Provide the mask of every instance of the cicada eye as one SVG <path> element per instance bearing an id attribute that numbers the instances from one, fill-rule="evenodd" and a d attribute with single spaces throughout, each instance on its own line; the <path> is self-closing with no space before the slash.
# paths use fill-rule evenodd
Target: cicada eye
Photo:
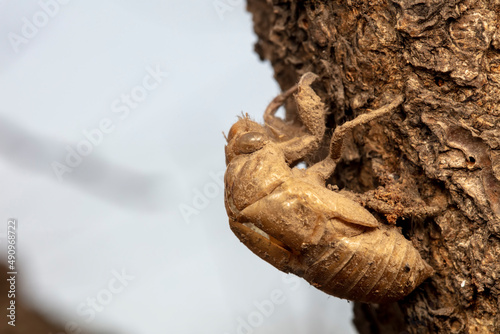
<path id="1" fill-rule="evenodd" d="M 239 154 L 247 154 L 252 153 L 261 149 L 265 145 L 266 139 L 265 135 L 260 132 L 248 132 L 239 137 L 236 144 L 236 147 Z"/>

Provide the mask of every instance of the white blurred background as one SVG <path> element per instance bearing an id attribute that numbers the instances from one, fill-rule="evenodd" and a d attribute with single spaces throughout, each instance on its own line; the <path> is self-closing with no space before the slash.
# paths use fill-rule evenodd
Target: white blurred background
<path id="1" fill-rule="evenodd" d="M 251 253 L 230 231 L 224 207 L 220 177 L 225 168 L 223 131 L 227 131 L 242 111 L 259 121 L 267 104 L 279 91 L 269 64 L 260 62 L 252 47 L 256 39 L 244 2 L 235 0 L 64 1 L 60 0 L 4 1 L 0 2 L 0 162 L 1 187 L 0 234 L 2 261 L 6 261 L 6 224 L 9 217 L 18 218 L 19 292 L 44 314 L 63 324 L 122 334 L 148 333 L 312 333 L 316 334 L 353 333 L 351 304 L 319 292 L 304 281 L 283 274 Z"/>

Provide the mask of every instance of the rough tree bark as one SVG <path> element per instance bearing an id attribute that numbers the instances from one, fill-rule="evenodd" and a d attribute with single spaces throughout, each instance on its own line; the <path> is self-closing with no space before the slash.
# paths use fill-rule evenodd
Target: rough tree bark
<path id="1" fill-rule="evenodd" d="M 253 14 L 254 28 L 258 36 L 256 50 L 262 59 L 269 60 L 274 68 L 276 79 L 283 90 L 293 85 L 304 72 L 312 71 L 322 78 L 315 88 L 331 112 L 326 122 L 329 128 L 354 118 L 368 108 L 374 109 L 388 102 L 395 93 L 402 92 L 405 97 L 404 105 L 391 117 L 372 126 L 361 127 L 355 130 L 345 146 L 342 162 L 337 168 L 331 183 L 359 194 L 356 198 L 385 222 L 399 226 L 405 236 L 411 240 L 436 273 L 402 301 L 391 305 L 355 304 L 355 324 L 360 333 L 500 333 L 500 103 L 500 1 L 416 0 L 383 0 L 373 1 L 351 0 L 248 0 L 248 10 Z M 295 114 L 293 101 L 286 105 L 287 118 L 293 121 Z M 325 152 L 321 152 L 311 161 L 318 161 Z"/>

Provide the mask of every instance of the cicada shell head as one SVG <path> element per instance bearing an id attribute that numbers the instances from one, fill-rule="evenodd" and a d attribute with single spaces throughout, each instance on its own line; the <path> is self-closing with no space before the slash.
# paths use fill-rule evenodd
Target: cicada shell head
<path id="1" fill-rule="evenodd" d="M 251 120 L 246 116 L 239 119 L 231 128 L 227 137 L 227 144 L 225 148 L 226 160 L 226 165 L 228 165 L 235 156 L 243 154 L 250 154 L 264 147 L 266 143 L 269 139 L 264 128 L 259 124 Z"/>

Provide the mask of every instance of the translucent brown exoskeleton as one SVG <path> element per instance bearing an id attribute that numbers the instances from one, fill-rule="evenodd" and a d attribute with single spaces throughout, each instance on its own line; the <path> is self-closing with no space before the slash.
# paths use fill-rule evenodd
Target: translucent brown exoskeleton
<path id="1" fill-rule="evenodd" d="M 230 129 L 226 145 L 225 203 L 231 229 L 246 246 L 260 257 L 282 271 L 300 276 L 322 291 L 338 297 L 361 302 L 382 303 L 401 299 L 412 291 L 434 271 L 422 258 L 415 247 L 395 228 L 380 223 L 370 212 L 354 201 L 325 187 L 325 181 L 332 174 L 341 155 L 342 141 L 346 133 L 354 127 L 391 113 L 403 103 L 403 96 L 396 96 L 391 103 L 379 109 L 364 114 L 336 128 L 332 136 L 329 157 L 305 169 L 292 168 L 295 164 L 317 150 L 325 132 L 325 107 L 310 85 L 317 77 L 314 73 L 305 73 L 299 83 L 273 100 L 264 115 L 265 125 L 261 125 L 245 117 L 240 118 Z M 293 135 L 290 125 L 275 116 L 276 109 L 295 91 L 299 117 L 305 130 L 299 135 Z"/>

